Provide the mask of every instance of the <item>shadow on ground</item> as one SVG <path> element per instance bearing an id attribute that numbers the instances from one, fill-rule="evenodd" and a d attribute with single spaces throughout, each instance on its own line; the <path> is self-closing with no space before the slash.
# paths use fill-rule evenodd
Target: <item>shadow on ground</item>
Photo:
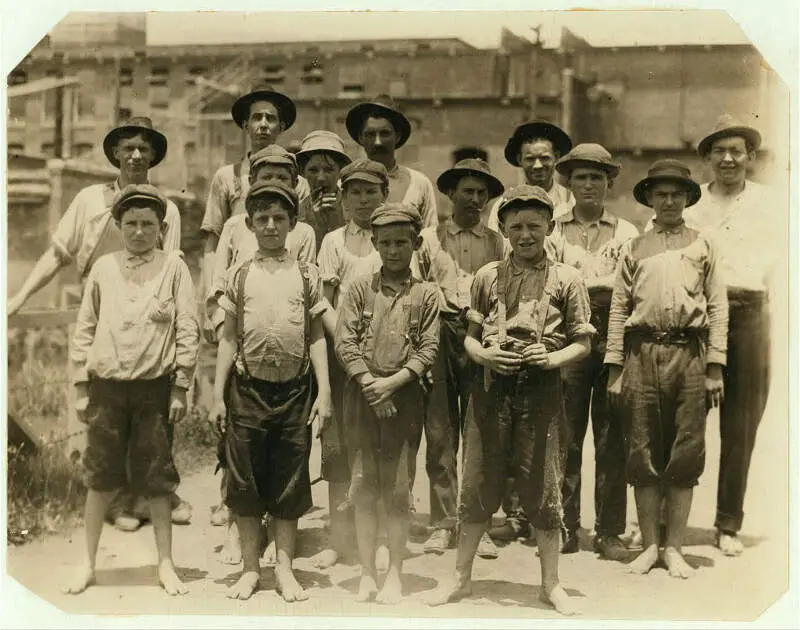
<path id="1" fill-rule="evenodd" d="M 97 586 L 152 586 L 158 584 L 158 574 L 156 565 L 147 565 L 136 567 L 124 567 L 112 569 L 98 569 L 95 573 Z M 207 576 L 209 572 L 195 568 L 176 567 L 177 574 L 183 581 L 189 583 L 201 580 Z"/>

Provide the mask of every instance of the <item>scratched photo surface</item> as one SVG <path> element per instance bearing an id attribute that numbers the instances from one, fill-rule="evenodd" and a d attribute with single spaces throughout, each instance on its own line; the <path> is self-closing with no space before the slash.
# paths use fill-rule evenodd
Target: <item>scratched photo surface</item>
<path id="1" fill-rule="evenodd" d="M 471 13 L 70 13 L 7 70 L 7 577 L 65 613 L 410 618 L 589 619 L 751 621 L 764 614 L 789 588 L 788 260 L 789 256 L 789 88 L 738 24 L 724 11 L 475 12 Z"/>

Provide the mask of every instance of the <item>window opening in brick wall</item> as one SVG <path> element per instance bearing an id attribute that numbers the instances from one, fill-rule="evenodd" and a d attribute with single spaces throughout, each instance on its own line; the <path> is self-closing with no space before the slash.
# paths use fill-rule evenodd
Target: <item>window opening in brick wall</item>
<path id="1" fill-rule="evenodd" d="M 168 85 L 169 79 L 169 68 L 163 67 L 154 67 L 151 71 L 149 78 L 148 100 L 151 107 L 162 109 L 167 108 L 169 104 L 169 89 Z"/>
<path id="2" fill-rule="evenodd" d="M 24 97 L 8 98 L 9 117 L 10 122 L 19 124 L 24 123 L 27 115 L 27 103 L 28 99 Z M 28 82 L 28 76 L 26 72 L 22 70 L 16 70 L 9 74 L 8 79 L 8 87 L 23 85 Z"/>

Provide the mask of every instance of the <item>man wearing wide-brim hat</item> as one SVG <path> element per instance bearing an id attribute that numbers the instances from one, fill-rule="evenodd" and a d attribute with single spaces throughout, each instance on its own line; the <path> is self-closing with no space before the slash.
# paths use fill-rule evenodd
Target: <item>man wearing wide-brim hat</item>
<path id="1" fill-rule="evenodd" d="M 634 186 L 635 200 L 655 210 L 654 228 L 622 245 L 611 305 L 605 363 L 609 370 L 608 393 L 625 420 L 627 448 L 627 480 L 634 488 L 644 548 L 639 557 L 628 565 L 628 573 L 645 574 L 661 559 L 672 577 L 689 578 L 694 572 L 681 553 L 694 490 L 705 466 L 705 431 L 707 410 L 720 404 L 724 394 L 723 371 L 726 362 L 728 311 L 726 289 L 717 262 L 717 251 L 710 240 L 684 224 L 684 208 L 695 205 L 701 197 L 700 186 L 692 179 L 690 169 L 679 160 L 665 159 L 653 163 L 646 177 Z M 666 524 L 662 535 L 659 531 L 662 500 L 666 505 Z"/>
<path id="2" fill-rule="evenodd" d="M 571 192 L 555 180 L 555 163 L 572 148 L 572 141 L 568 134 L 556 125 L 543 120 L 535 120 L 519 125 L 508 140 L 504 152 L 505 159 L 510 164 L 521 169 L 525 183 L 543 188 L 552 199 L 555 207 L 555 216 L 559 216 L 569 208 L 573 202 Z M 490 210 L 486 225 L 495 230 L 499 230 L 497 214 L 499 199 Z"/>
<path id="3" fill-rule="evenodd" d="M 387 203 L 401 203 L 414 206 L 421 215 L 423 228 L 434 227 L 438 224 L 435 190 L 430 180 L 421 172 L 399 164 L 396 158 L 396 151 L 406 143 L 411 134 L 411 125 L 409 120 L 397 107 L 390 97 L 382 94 L 370 101 L 357 104 L 348 113 L 346 119 L 346 127 L 349 134 L 359 145 L 363 147 L 368 158 L 383 164 L 389 173 L 390 181 L 389 195 Z"/>
<path id="4" fill-rule="evenodd" d="M 698 144 L 698 151 L 712 175 L 712 181 L 701 186 L 702 196 L 697 204 L 684 213 L 686 224 L 712 240 L 718 248 L 719 262 L 728 291 L 730 312 L 728 361 L 725 371 L 725 396 L 720 413 L 721 447 L 716 514 L 717 544 L 725 555 L 739 556 L 744 548 L 737 535 L 742 526 L 744 500 L 749 468 L 758 427 L 764 411 L 770 384 L 770 320 L 769 295 L 779 288 L 785 290 L 785 278 L 788 224 L 786 201 L 770 188 L 747 179 L 748 170 L 754 165 L 761 140 L 760 132 L 725 113 L 718 118 L 713 128 Z"/>
<path id="5" fill-rule="evenodd" d="M 595 499 L 596 513 L 594 550 L 607 559 L 619 561 L 626 557 L 626 548 L 620 537 L 626 529 L 626 496 L 624 437 L 619 420 L 615 418 L 607 402 L 607 371 L 604 367 L 605 341 L 616 264 L 621 245 L 638 234 L 638 230 L 630 223 L 607 210 L 608 193 L 621 168 L 606 148 L 598 144 L 587 143 L 575 146 L 557 162 L 556 169 L 564 178 L 574 198 L 574 207 L 555 219 L 556 226 L 552 237 L 561 262 L 574 266 L 579 270 L 589 292 L 593 324 L 597 331 L 589 356 L 563 370 L 567 427 L 565 443 L 566 449 L 563 494 L 565 538 L 562 549 L 563 553 L 573 553 L 579 550 L 577 532 L 580 527 L 580 502 L 582 451 L 590 416 L 595 444 Z"/>
<path id="6" fill-rule="evenodd" d="M 435 259 L 443 257 L 456 279 L 455 287 L 440 286 L 440 349 L 434 375 L 434 384 L 431 409 L 425 420 L 426 442 L 426 468 L 430 484 L 430 514 L 433 531 L 423 549 L 428 553 L 441 553 L 455 545 L 458 500 L 457 455 L 460 440 L 465 424 L 473 367 L 464 350 L 467 326 L 466 313 L 470 304 L 470 290 L 475 273 L 486 264 L 504 259 L 505 243 L 501 234 L 481 224 L 481 215 L 489 198 L 500 196 L 504 191 L 504 185 L 491 172 L 489 165 L 481 159 L 464 159 L 442 173 L 437 180 L 437 188 L 452 201 L 453 214 L 442 224 L 422 231 L 423 243 L 418 252 L 423 270 Z M 477 554 L 482 557 L 497 557 L 498 552 L 488 535 L 484 534 Z"/>
<path id="7" fill-rule="evenodd" d="M 95 261 L 102 255 L 123 249 L 122 235 L 111 213 L 115 194 L 130 184 L 144 184 L 148 182 L 149 170 L 163 160 L 167 151 L 167 138 L 153 127 L 152 121 L 146 117 L 133 117 L 108 132 L 103 141 L 104 153 L 111 164 L 119 170 L 119 176 L 111 183 L 89 185 L 79 191 L 63 215 L 52 237 L 51 245 L 39 259 L 20 290 L 8 301 L 8 316 L 16 313 L 32 295 L 50 283 L 61 269 L 74 262 L 83 285 Z M 130 531 L 137 529 L 148 516 L 145 511 L 135 516 L 136 498 L 128 493 L 122 493 L 109 505 L 108 518 L 119 530 Z M 166 229 L 159 246 L 165 251 L 180 250 L 181 220 L 177 206 L 171 201 L 167 201 L 165 220 Z M 187 523 L 191 517 L 191 507 L 173 494 L 174 523 Z"/>

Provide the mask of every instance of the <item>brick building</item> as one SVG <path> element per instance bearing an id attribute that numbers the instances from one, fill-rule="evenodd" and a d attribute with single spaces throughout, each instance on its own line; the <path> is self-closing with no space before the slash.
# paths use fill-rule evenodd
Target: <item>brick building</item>
<path id="1" fill-rule="evenodd" d="M 296 142 L 314 128 L 329 128 L 344 138 L 352 155 L 359 151 L 344 129 L 345 112 L 356 102 L 382 92 L 392 95 L 412 121 L 413 134 L 400 154 L 401 160 L 434 177 L 451 164 L 453 150 L 470 145 L 487 149 L 492 166 L 506 183 L 515 183 L 519 176 L 502 158 L 502 147 L 514 126 L 534 116 L 562 124 L 577 141 L 601 141 L 626 164 L 615 190 L 621 204 L 630 206 L 630 189 L 656 155 L 672 154 L 689 160 L 700 177 L 703 173 L 692 147 L 723 110 L 744 117 L 764 131 L 766 149 L 773 149 L 782 127 L 775 121 L 786 114 L 774 91 L 779 82 L 755 49 L 749 45 L 612 48 L 596 48 L 565 30 L 559 49 L 546 48 L 504 31 L 499 49 L 478 49 L 458 39 L 397 40 L 173 46 L 146 46 L 143 14 L 118 17 L 108 14 L 90 24 L 62 23 L 32 51 L 8 77 L 11 85 L 62 75 L 78 77 L 80 86 L 62 92 L 64 146 L 68 155 L 103 161 L 100 145 L 104 133 L 121 117 L 148 112 L 171 140 L 167 159 L 154 172 L 155 181 L 177 190 L 188 188 L 203 197 L 208 179 L 219 165 L 242 154 L 245 140 L 228 116 L 235 93 L 268 84 L 292 96 L 298 105 L 297 124 L 281 138 L 284 144 Z M 7 142 L 11 151 L 55 156 L 55 120 L 58 92 L 51 90 L 31 98 L 11 100 Z M 635 215 L 640 210 L 630 207 L 624 212 Z"/>

